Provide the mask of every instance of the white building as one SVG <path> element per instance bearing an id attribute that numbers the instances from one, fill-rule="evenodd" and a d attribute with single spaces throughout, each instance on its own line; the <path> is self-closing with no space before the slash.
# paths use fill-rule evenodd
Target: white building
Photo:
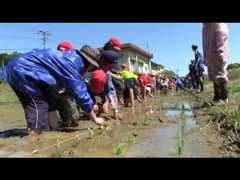
<path id="1" fill-rule="evenodd" d="M 154 56 L 150 53 L 141 48 L 136 46 L 136 45 L 129 43 L 125 43 L 127 44 L 122 44 L 122 52 L 121 63 L 125 63 L 128 64 L 130 70 L 137 73 L 143 73 L 147 74 L 152 72 L 151 64 L 151 60 L 153 57 Z"/>

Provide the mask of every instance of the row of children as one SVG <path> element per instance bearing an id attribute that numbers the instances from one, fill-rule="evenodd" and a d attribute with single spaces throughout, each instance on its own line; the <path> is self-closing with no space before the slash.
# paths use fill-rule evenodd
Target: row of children
<path id="1" fill-rule="evenodd" d="M 147 99 L 147 95 L 151 96 L 156 96 L 158 90 L 172 88 L 174 83 L 165 76 L 162 77 L 153 75 L 136 74 L 130 71 L 127 64 L 121 64 L 119 61 L 121 50 L 121 45 L 119 40 L 115 38 L 111 38 L 102 48 L 98 49 L 88 45 L 83 46 L 80 50 L 76 50 L 70 42 L 63 42 L 58 45 L 57 50 L 47 49 L 35 50 L 19 56 L 8 63 L 3 70 L 3 78 L 12 88 L 18 97 L 23 107 L 27 122 L 27 126 L 30 134 L 35 136 L 46 130 L 59 130 L 63 126 L 71 125 L 72 126 L 78 125 L 76 121 L 79 119 L 79 108 L 84 111 L 89 118 L 93 120 L 96 124 L 101 126 L 105 124 L 105 120 L 99 116 L 101 113 L 109 111 L 109 103 L 114 114 L 115 119 L 122 120 L 123 116 L 120 112 L 120 105 L 130 106 L 135 107 L 135 98 L 140 102 Z M 62 120 L 59 120 L 58 113 Z"/>
<path id="2" fill-rule="evenodd" d="M 18 97 L 23 107 L 27 122 L 27 126 L 30 135 L 39 135 L 42 131 L 55 130 L 61 129 L 61 126 L 74 126 L 79 124 L 75 121 L 79 119 L 79 109 L 83 110 L 88 117 L 93 120 L 96 124 L 101 126 L 106 123 L 104 118 L 98 116 L 103 112 L 108 112 L 109 106 L 110 105 L 116 119 L 122 120 L 122 115 L 120 112 L 120 104 L 123 103 L 127 106 L 135 107 L 135 96 L 139 101 L 146 100 L 147 95 L 153 96 L 151 90 L 155 96 L 158 88 L 168 87 L 168 83 L 165 82 L 167 78 L 163 77 L 161 82 L 154 75 L 148 76 L 141 74 L 136 75 L 128 69 L 128 65 L 119 63 L 121 48 L 120 40 L 112 38 L 105 43 L 103 48 L 96 48 L 86 45 L 79 50 L 75 49 L 71 43 L 67 42 L 63 42 L 58 45 L 57 50 L 49 49 L 35 50 L 21 55 L 10 61 L 3 69 L 3 78 L 11 87 Z M 98 103 L 97 99 L 102 101 Z"/>

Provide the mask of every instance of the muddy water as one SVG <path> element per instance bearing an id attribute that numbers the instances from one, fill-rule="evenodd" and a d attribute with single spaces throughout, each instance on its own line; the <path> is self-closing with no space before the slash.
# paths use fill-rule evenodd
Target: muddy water
<path id="1" fill-rule="evenodd" d="M 176 149 L 177 139 L 177 132 L 180 125 L 181 104 L 177 104 L 175 105 L 164 109 L 165 115 L 174 119 L 175 119 L 175 123 L 168 123 L 161 127 L 155 129 L 145 138 L 144 138 L 143 142 L 136 144 L 130 147 L 126 155 L 128 157 L 178 157 Z M 210 157 L 211 155 L 207 152 L 205 150 L 202 145 L 197 142 L 191 132 L 192 129 L 198 128 L 191 107 L 188 102 L 183 102 L 185 109 L 184 113 L 186 118 L 185 133 L 183 152 L 182 157 Z"/>

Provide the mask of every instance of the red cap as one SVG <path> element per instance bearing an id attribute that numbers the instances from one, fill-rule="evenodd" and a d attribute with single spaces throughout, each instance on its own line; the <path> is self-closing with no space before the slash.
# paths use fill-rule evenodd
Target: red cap
<path id="1" fill-rule="evenodd" d="M 104 89 L 107 79 L 106 73 L 102 70 L 100 69 L 98 69 L 94 71 L 93 70 L 92 74 L 89 87 L 91 92 L 92 92 L 96 94 L 101 94 L 104 90 Z"/>
<path id="2" fill-rule="evenodd" d="M 126 64 L 121 64 L 121 66 L 123 69 L 127 69 L 128 67 L 128 65 Z"/>
<path id="3" fill-rule="evenodd" d="M 110 42 L 114 47 L 115 49 L 120 50 L 121 50 L 121 45 L 120 41 L 116 38 L 112 38 L 109 40 L 109 44 Z"/>
<path id="4" fill-rule="evenodd" d="M 58 45 L 57 49 L 60 50 L 64 51 L 73 50 L 74 49 L 73 45 L 69 42 L 62 42 Z"/>

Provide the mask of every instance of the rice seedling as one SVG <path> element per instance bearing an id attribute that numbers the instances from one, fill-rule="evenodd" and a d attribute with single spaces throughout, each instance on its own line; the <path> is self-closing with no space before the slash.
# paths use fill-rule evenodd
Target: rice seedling
<path id="1" fill-rule="evenodd" d="M 184 150 L 184 141 L 185 135 L 186 119 L 185 112 L 186 108 L 185 108 L 184 104 L 181 105 L 181 109 L 180 120 L 179 125 L 177 129 L 176 142 L 176 151 L 178 156 L 181 156 L 183 154 Z"/>

